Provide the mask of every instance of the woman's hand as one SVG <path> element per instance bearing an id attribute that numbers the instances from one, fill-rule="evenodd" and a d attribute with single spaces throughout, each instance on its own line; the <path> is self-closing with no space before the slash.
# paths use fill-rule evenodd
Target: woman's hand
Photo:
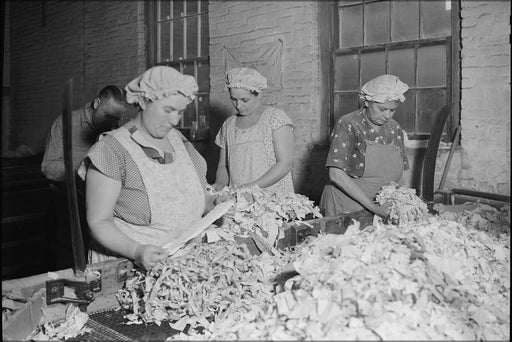
<path id="1" fill-rule="evenodd" d="M 375 214 L 383 218 L 386 218 L 389 214 L 390 209 L 391 205 L 392 204 L 389 203 L 381 205 L 377 204 L 375 204 L 369 209 Z"/>
<path id="2" fill-rule="evenodd" d="M 215 205 L 219 205 L 221 203 L 229 201 L 235 202 L 236 200 L 234 196 L 227 194 L 221 194 L 216 196 L 214 201 Z"/>
<path id="3" fill-rule="evenodd" d="M 222 191 L 227 185 L 219 183 L 215 183 L 211 185 L 213 186 L 212 187 L 214 191 Z"/>
<path id="4" fill-rule="evenodd" d="M 136 249 L 134 258 L 136 263 L 144 267 L 148 271 L 155 266 L 158 261 L 163 260 L 167 256 L 167 252 L 162 248 L 154 245 L 144 244 L 139 244 Z"/>
<path id="5" fill-rule="evenodd" d="M 221 194 L 223 195 L 218 195 L 215 199 L 214 203 L 217 205 L 221 204 L 221 203 L 230 201 L 234 204 L 229 208 L 229 210 L 222 216 L 229 219 L 233 219 L 235 214 L 235 205 L 236 201 L 235 197 L 232 196 L 228 194 Z"/>

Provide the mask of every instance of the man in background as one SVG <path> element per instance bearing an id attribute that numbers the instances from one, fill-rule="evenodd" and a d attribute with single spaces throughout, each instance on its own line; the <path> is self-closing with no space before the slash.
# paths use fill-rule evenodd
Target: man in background
<path id="1" fill-rule="evenodd" d="M 86 154 L 91 146 L 95 143 L 100 134 L 118 127 L 117 126 L 121 118 L 126 115 L 128 108 L 126 101 L 125 90 L 115 85 L 108 85 L 101 90 L 94 100 L 86 104 L 83 108 L 72 111 L 72 142 L 73 168 L 77 170 L 82 159 Z M 65 182 L 65 172 L 63 146 L 62 123 L 62 116 L 59 116 L 54 122 L 47 138 L 45 151 L 42 162 L 41 169 L 42 173 L 50 180 L 56 182 Z"/>
<path id="2" fill-rule="evenodd" d="M 53 220 L 53 244 L 49 251 L 49 258 L 55 261 L 54 269 L 65 269 L 73 266 L 73 255 L 71 238 L 70 219 L 68 204 L 63 146 L 62 116 L 59 116 L 54 122 L 48 135 L 46 143 L 46 147 L 41 166 L 41 171 L 49 181 L 52 194 L 54 215 Z M 72 111 L 72 146 L 73 170 L 77 170 L 83 158 L 98 138 L 101 133 L 117 128 L 121 120 L 128 116 L 128 111 L 134 108 L 127 104 L 125 90 L 115 85 L 108 85 L 102 89 L 96 97 L 82 108 Z M 80 224 L 84 246 L 86 251 L 90 240 L 90 236 L 85 214 L 85 188 L 83 182 L 77 180 L 76 185 Z"/>

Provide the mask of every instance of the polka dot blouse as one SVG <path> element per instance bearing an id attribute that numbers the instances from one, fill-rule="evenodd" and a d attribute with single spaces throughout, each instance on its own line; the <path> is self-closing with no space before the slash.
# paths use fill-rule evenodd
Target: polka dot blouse
<path id="1" fill-rule="evenodd" d="M 404 170 L 409 168 L 408 160 L 405 151 L 403 139 L 403 131 L 400 125 L 395 120 L 391 119 L 380 128 L 379 132 L 375 131 L 370 124 L 364 117 L 362 108 L 355 111 L 341 117 L 338 121 L 331 135 L 331 141 L 329 153 L 327 158 L 326 167 L 334 167 L 342 169 L 350 176 L 357 178 L 363 176 L 365 168 L 365 161 L 366 141 L 369 140 L 383 145 L 394 144 L 400 147 L 403 163 Z"/>

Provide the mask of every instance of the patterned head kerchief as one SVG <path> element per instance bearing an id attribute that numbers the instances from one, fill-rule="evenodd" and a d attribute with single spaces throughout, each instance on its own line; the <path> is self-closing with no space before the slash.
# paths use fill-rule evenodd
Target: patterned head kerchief
<path id="1" fill-rule="evenodd" d="M 136 103 L 141 104 L 142 101 L 150 102 L 158 100 L 171 95 L 181 94 L 188 98 L 189 103 L 194 100 L 198 90 L 198 86 L 195 80 L 192 76 L 182 74 L 174 68 L 166 66 L 156 66 L 149 69 L 133 80 L 126 85 L 126 97 L 128 103 Z"/>
<path id="2" fill-rule="evenodd" d="M 382 103 L 389 101 L 395 101 L 404 102 L 405 98 L 403 94 L 409 89 L 408 85 L 399 80 L 397 76 L 384 74 L 384 75 L 378 76 L 364 84 L 359 93 L 360 98 L 363 100 Z"/>
<path id="3" fill-rule="evenodd" d="M 242 67 L 237 67 L 230 70 L 227 75 L 226 80 L 226 88 L 241 88 L 250 91 L 254 91 L 260 94 L 262 90 L 267 88 L 267 79 L 254 69 Z"/>

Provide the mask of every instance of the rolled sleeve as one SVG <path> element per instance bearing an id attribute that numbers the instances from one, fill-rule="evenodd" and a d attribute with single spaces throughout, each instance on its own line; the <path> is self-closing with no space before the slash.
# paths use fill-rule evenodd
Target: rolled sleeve
<path id="1" fill-rule="evenodd" d="M 275 109 L 270 119 L 270 125 L 272 130 L 275 130 L 282 127 L 287 125 L 292 127 L 294 130 L 294 126 L 292 121 L 289 117 L 284 111 L 277 109 Z"/>
<path id="2" fill-rule="evenodd" d="M 122 182 L 124 173 L 125 160 L 121 155 L 117 153 L 115 148 L 112 145 L 116 143 L 119 144 L 116 139 L 108 135 L 106 135 L 92 147 L 84 160 L 85 167 L 87 168 L 93 165 L 99 172 L 112 179 Z"/>
<path id="3" fill-rule="evenodd" d="M 229 119 L 227 119 L 223 124 L 217 134 L 215 140 L 215 144 L 221 148 L 224 149 L 226 148 L 226 143 L 227 135 L 226 137 L 227 124 Z"/>
<path id="4" fill-rule="evenodd" d="M 49 133 L 41 166 L 41 171 L 48 179 L 56 181 L 65 181 L 65 169 L 63 153 L 62 132 L 62 121 L 60 116 L 54 122 Z"/>
<path id="5" fill-rule="evenodd" d="M 340 121 L 333 132 L 329 151 L 326 162 L 326 167 L 335 167 L 340 169 L 346 171 L 349 166 L 350 158 L 353 152 L 355 146 L 355 142 L 350 124 Z"/>
<path id="6" fill-rule="evenodd" d="M 407 151 L 405 145 L 405 138 L 407 133 L 400 127 L 399 130 L 397 137 L 399 147 L 400 147 L 401 154 L 403 162 L 403 168 L 404 170 L 408 170 L 410 168 L 407 155 Z"/>

